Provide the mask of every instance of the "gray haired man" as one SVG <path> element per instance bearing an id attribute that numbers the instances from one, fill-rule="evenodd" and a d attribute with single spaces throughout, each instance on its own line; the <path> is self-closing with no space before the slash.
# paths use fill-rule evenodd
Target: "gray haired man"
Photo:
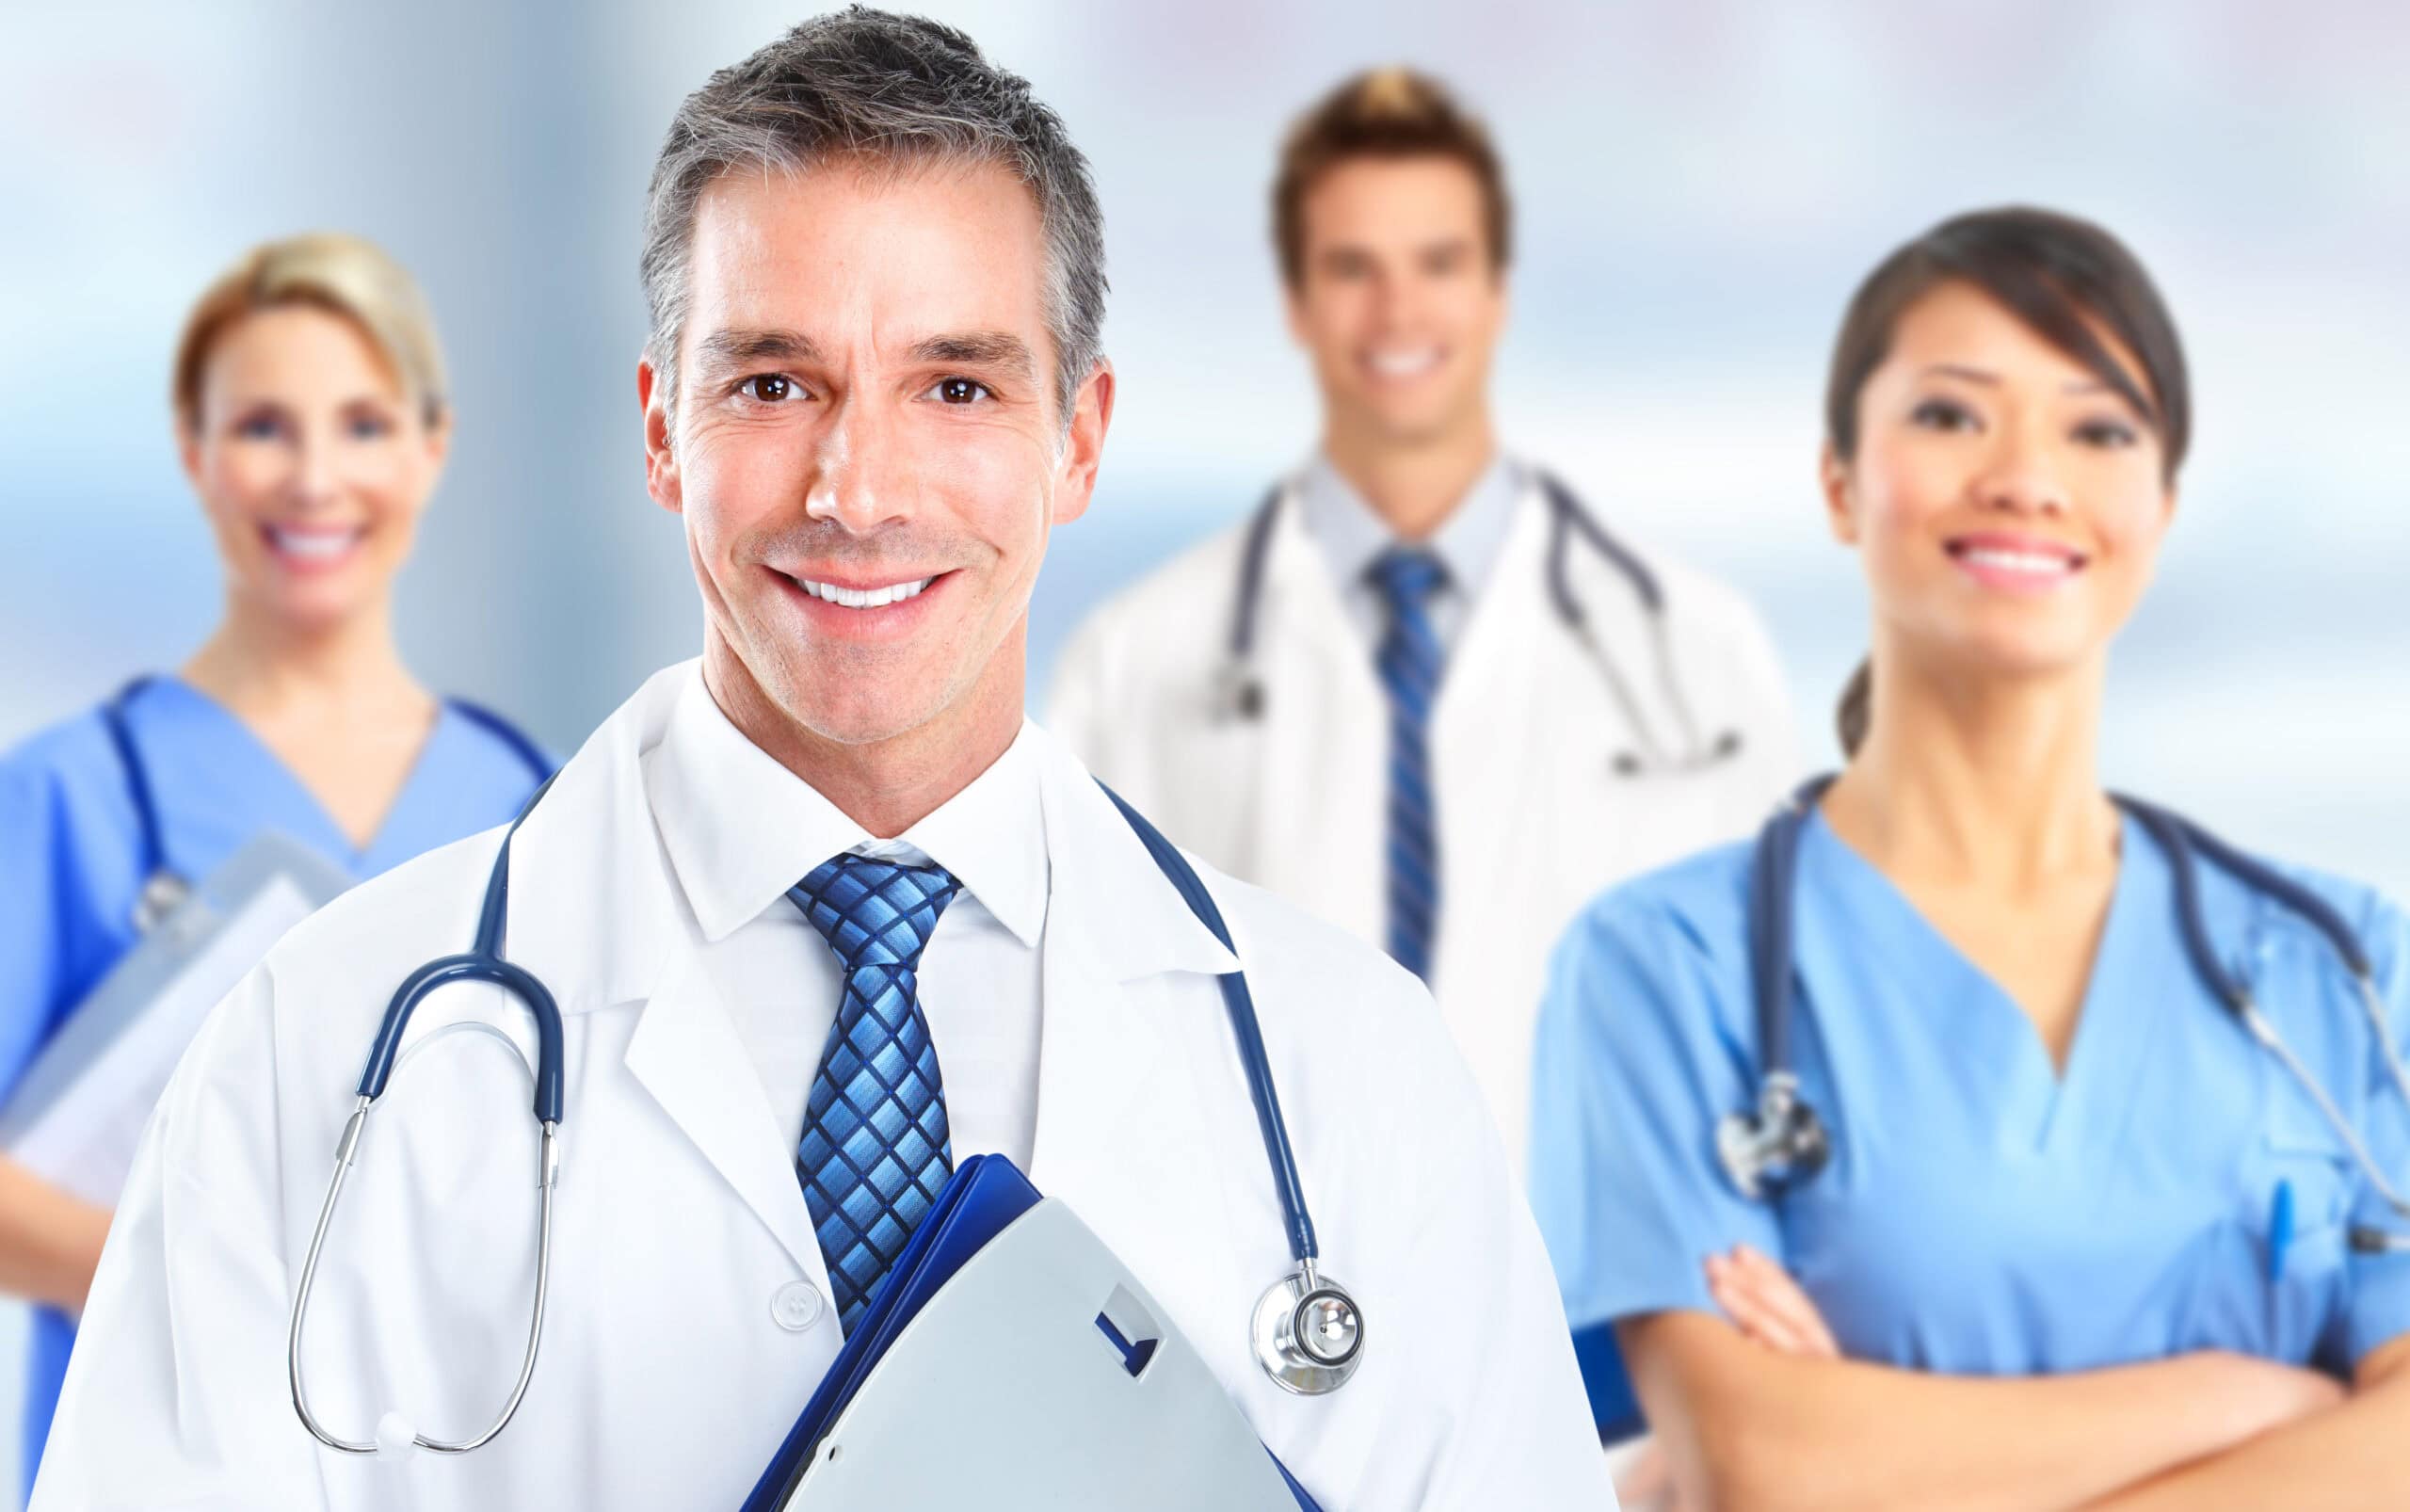
<path id="1" fill-rule="evenodd" d="M 561 1010 L 565 1108 L 541 1357 L 500 1434 L 459 1454 L 501 1411 L 523 1358 L 538 1257 L 526 1080 L 497 1037 L 531 1054 L 527 1012 L 483 983 L 440 991 L 399 1042 L 401 1067 L 356 1153 L 290 1361 L 287 1327 L 357 1071 L 396 981 L 468 942 L 502 837 L 467 841 L 365 885 L 297 929 L 212 1018 L 160 1105 L 104 1257 L 36 1495 L 39 1508 L 185 1505 L 373 1508 L 733 1507 L 745 1497 L 958 1159 L 1005 1154 L 1113 1248 L 1265 1443 L 1325 1508 L 1611 1506 L 1547 1261 L 1475 1093 L 1419 984 L 1372 951 L 1250 888 L 1207 874 L 1231 943 L 1212 933 L 1077 761 L 1022 716 L 1026 609 L 1050 532 L 1088 504 L 1117 393 L 1101 350 L 1101 217 L 1084 163 L 1055 116 L 952 29 L 860 9 L 808 24 L 707 83 L 678 113 L 654 174 L 643 265 L 654 326 L 640 375 L 650 493 L 680 517 L 705 612 L 701 658 L 655 675 L 567 765 L 506 851 L 506 957 L 548 985 Z M 1334 1394 L 1296 1396 L 1259 1368 L 1248 1320 L 1293 1249 L 1218 979 L 1244 965 L 1326 1268 L 1350 1284 L 1364 1319 L 1361 1368 Z M 933 1411 L 926 1453 L 946 1454 L 951 1424 Z"/>

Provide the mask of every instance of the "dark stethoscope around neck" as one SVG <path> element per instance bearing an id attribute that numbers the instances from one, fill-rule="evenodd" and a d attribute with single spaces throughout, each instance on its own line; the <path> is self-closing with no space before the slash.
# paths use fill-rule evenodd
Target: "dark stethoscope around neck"
<path id="1" fill-rule="evenodd" d="M 159 678 L 144 673 L 127 683 L 101 707 L 101 717 L 122 773 L 135 812 L 139 885 L 132 917 L 137 933 L 149 934 L 191 894 L 195 883 L 168 862 L 164 829 L 155 799 L 152 769 L 133 733 L 130 705 Z M 483 706 L 462 699 L 445 697 L 443 706 L 493 737 L 526 767 L 537 784 L 547 783 L 556 767 L 529 736 L 503 716 Z"/>
<path id="2" fill-rule="evenodd" d="M 1674 662 L 1665 593 L 1657 576 L 1639 557 L 1614 537 L 1560 480 L 1542 471 L 1534 475 L 1550 515 L 1545 574 L 1552 612 L 1587 652 L 1633 732 L 1635 745 L 1612 753 L 1608 769 L 1618 779 L 1703 772 L 1737 756 L 1744 745 L 1741 731 L 1727 728 L 1707 736 L 1697 722 Z M 1277 484 L 1256 507 L 1244 537 L 1216 700 L 1219 717 L 1260 722 L 1265 715 L 1269 694 L 1255 660 L 1267 557 L 1286 489 Z M 1606 648 L 1571 580 L 1570 555 L 1577 537 L 1616 571 L 1639 602 L 1649 629 L 1650 654 L 1659 693 L 1679 730 L 1679 740 L 1668 744 L 1641 708 L 1634 684 Z"/>
<path id="3" fill-rule="evenodd" d="M 542 980 L 505 956 L 512 847 L 518 833 L 554 783 L 548 776 L 506 829 L 489 870 L 471 949 L 428 961 L 406 976 L 394 991 L 372 1043 L 334 1156 L 333 1168 L 308 1244 L 288 1322 L 287 1368 L 290 1397 L 302 1424 L 322 1445 L 358 1456 L 414 1445 L 442 1455 L 463 1455 L 490 1443 L 509 1424 L 528 1391 L 538 1359 L 549 1295 L 566 1094 L 564 1021 L 556 1002 Z M 417 1432 L 397 1413 L 385 1413 L 375 1439 L 348 1440 L 327 1427 L 311 1407 L 303 1372 L 303 1337 L 311 1301 L 331 1223 L 372 1112 L 406 1053 L 400 1047 L 416 1008 L 441 989 L 463 983 L 490 983 L 517 1003 L 533 1023 L 538 1053 L 531 1070 L 533 1115 L 538 1126 L 537 1251 L 528 1327 L 520 1365 L 506 1398 L 488 1427 L 463 1440 L 438 1440 Z M 1278 1389 L 1300 1397 L 1328 1394 L 1348 1383 L 1361 1363 L 1365 1331 L 1363 1310 L 1344 1284 L 1321 1268 L 1320 1247 L 1245 972 L 1238 968 L 1216 976 L 1283 1220 L 1293 1267 L 1263 1290 L 1248 1319 L 1249 1339 L 1261 1371 Z M 1181 899 L 1227 952 L 1237 955 L 1233 937 L 1202 880 L 1172 844 L 1133 808 L 1099 783 Z M 483 1028 L 473 1019 L 451 1027 Z"/>
<path id="4" fill-rule="evenodd" d="M 1761 1070 L 1756 1105 L 1726 1115 L 1715 1127 L 1715 1149 L 1726 1176 L 1744 1198 L 1776 1200 L 1817 1177 L 1831 1158 L 1830 1132 L 1801 1092 L 1791 1043 L 1797 853 L 1808 822 L 1835 778 L 1827 774 L 1809 780 L 1765 824 L 1756 843 L 1748 879 L 1747 914 L 1752 996 Z M 2396 1092 L 2410 1102 L 2410 1075 L 2393 1040 L 2369 957 L 2346 920 L 2326 901 L 2305 886 L 2171 812 L 2120 794 L 2111 796 L 2163 853 L 2172 872 L 2177 926 L 2193 971 L 2257 1044 L 2281 1064 L 2343 1143 L 2373 1191 L 2399 1216 L 2410 1220 L 2410 1201 L 2391 1183 L 2350 1118 L 2259 1007 L 2249 984 L 2220 962 L 2208 932 L 2199 893 L 2199 863 L 2204 861 L 2302 920 L 2317 933 L 2350 976 Z M 2364 1254 L 2410 1252 L 2410 1231 L 2354 1224 L 2348 1238 L 2352 1250 Z"/>

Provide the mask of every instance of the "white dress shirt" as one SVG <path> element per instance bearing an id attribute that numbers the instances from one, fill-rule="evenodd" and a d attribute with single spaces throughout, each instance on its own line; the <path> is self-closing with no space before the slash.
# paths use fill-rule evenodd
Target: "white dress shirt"
<path id="1" fill-rule="evenodd" d="M 842 964 L 825 938 L 787 897 L 787 891 L 829 858 L 848 852 L 908 864 L 941 866 L 962 884 L 931 935 L 918 969 L 921 999 L 939 1061 L 956 1164 L 974 1153 L 1001 1152 L 1027 1170 L 1034 1150 L 1042 1021 L 1039 943 L 1046 917 L 1049 872 L 1039 789 L 1025 726 L 1003 756 L 955 796 L 893 840 L 875 839 L 801 779 L 757 747 L 730 721 L 698 676 L 683 689 L 662 740 L 642 757 L 647 790 L 675 875 L 704 938 L 702 963 L 764 1086 L 771 1109 L 794 1142 L 801 1137 L 808 1098 L 843 992 Z"/>
<path id="2" fill-rule="evenodd" d="M 1516 504 L 1527 484 L 1524 470 L 1502 454 L 1495 457 L 1430 536 L 1420 542 L 1407 542 L 1339 471 L 1326 455 L 1317 456 L 1298 477 L 1297 493 L 1306 531 L 1327 558 L 1350 618 L 1374 648 L 1388 632 L 1390 608 L 1370 574 L 1379 557 L 1393 547 L 1417 543 L 1437 557 L 1448 574 L 1427 606 L 1428 619 L 1443 649 L 1452 651 L 1486 587 L 1514 520 Z"/>

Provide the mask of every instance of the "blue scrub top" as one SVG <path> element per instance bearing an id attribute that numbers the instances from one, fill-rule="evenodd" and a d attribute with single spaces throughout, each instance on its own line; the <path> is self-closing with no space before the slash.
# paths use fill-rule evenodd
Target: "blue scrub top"
<path id="1" fill-rule="evenodd" d="M 2181 946 L 2167 856 L 2128 818 L 2117 882 L 2064 1075 L 2022 1011 L 1817 816 L 1805 826 L 1798 857 L 1793 1046 L 1805 1096 L 1828 1125 L 1834 1150 L 1825 1171 L 1776 1205 L 1743 1200 L 1725 1180 L 1712 1150 L 1716 1120 L 1754 1104 L 1759 1077 L 1745 929 L 1750 845 L 1724 847 L 1616 889 L 1593 904 L 1559 946 L 1536 1036 L 1532 1200 L 1576 1328 L 1674 1308 L 1716 1313 L 1702 1259 L 1743 1241 L 1782 1263 L 1805 1286 L 1849 1358 L 1939 1373 L 2019 1375 L 2082 1371 L 2214 1347 L 2348 1375 L 2363 1355 L 2410 1327 L 2410 1256 L 2356 1257 L 2346 1245 L 2350 1225 L 2405 1226 L 2373 1193 L 2309 1097 L 2203 985 Z M 2396 1185 L 2410 1182 L 2410 1112 L 2390 1085 L 2359 995 L 2322 936 L 2204 861 L 2199 867 L 2205 923 L 2217 951 L 2355 1124 Z M 2364 887 L 2287 869 L 2338 909 L 2365 942 L 2397 1045 L 2409 1016 L 2404 916 Z"/>
<path id="2" fill-rule="evenodd" d="M 508 821 L 545 775 L 522 750 L 477 716 L 446 703 L 381 828 L 364 850 L 356 848 L 297 778 L 230 712 L 177 677 L 161 677 L 138 688 L 123 707 L 129 732 L 151 779 L 166 867 L 196 883 L 224 862 L 256 832 L 273 828 L 312 846 L 361 881 L 431 848 Z M 133 909 L 140 885 L 140 830 L 125 771 L 98 708 L 37 733 L 0 760 L 0 1103 L 53 1033 L 136 941 Z M 73 1323 L 56 1309 L 36 1309 L 25 1410 L 25 1484 L 28 1494 L 73 1341 Z"/>

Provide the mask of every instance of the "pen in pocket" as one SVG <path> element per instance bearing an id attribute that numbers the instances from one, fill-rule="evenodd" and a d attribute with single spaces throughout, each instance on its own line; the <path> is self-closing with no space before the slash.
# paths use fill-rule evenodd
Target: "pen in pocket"
<path id="1" fill-rule="evenodd" d="M 2267 1248 L 2268 1281 L 2272 1284 L 2281 1279 L 2287 1253 L 2292 1239 L 2294 1220 L 2294 1198 L 2290 1182 L 2280 1180 L 2274 1188 L 2268 1229 Z"/>

